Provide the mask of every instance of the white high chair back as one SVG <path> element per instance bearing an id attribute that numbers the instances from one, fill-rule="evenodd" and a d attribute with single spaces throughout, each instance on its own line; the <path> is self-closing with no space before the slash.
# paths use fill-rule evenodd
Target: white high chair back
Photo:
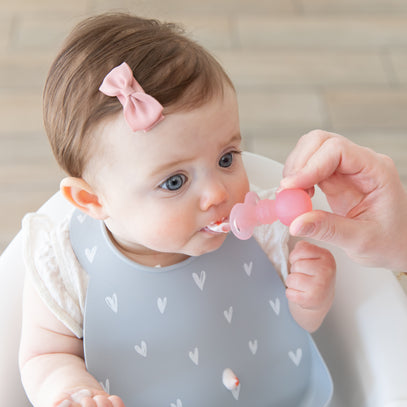
<path id="1" fill-rule="evenodd" d="M 313 336 L 331 372 L 334 383 L 334 396 L 331 407 L 407 407 L 407 298 L 393 274 L 384 269 L 367 269 L 352 262 L 339 250 L 329 247 L 335 256 L 338 266 L 336 296 L 333 307 L 319 331 Z M 2 283 L 0 287 L 0 321 L 1 331 L 0 364 L 0 398 L 2 406 L 23 407 L 32 405 L 26 399 L 20 380 L 18 369 L 18 352 L 21 318 L 21 302 L 24 273 L 21 236 L 19 233 L 0 257 L 0 275 Z M 244 159 L 251 183 L 261 187 L 268 187 L 279 184 L 282 170 L 282 165 L 270 159 L 249 153 L 244 153 Z M 58 192 L 42 206 L 39 211 L 47 214 L 56 220 L 61 218 L 72 208 Z M 314 199 L 314 207 L 324 209 L 329 208 L 320 192 Z"/>

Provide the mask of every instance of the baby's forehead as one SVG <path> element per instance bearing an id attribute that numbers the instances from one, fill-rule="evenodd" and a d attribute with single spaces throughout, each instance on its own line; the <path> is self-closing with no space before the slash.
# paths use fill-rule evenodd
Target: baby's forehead
<path id="1" fill-rule="evenodd" d="M 93 127 L 91 131 L 89 131 L 88 136 L 89 143 L 88 144 L 86 154 L 86 161 L 84 173 L 89 173 L 94 171 L 101 166 L 109 166 L 115 156 L 115 144 L 118 144 L 114 139 L 114 134 L 120 131 L 120 122 L 125 120 L 121 119 L 124 113 L 120 112 L 103 119 Z"/>
<path id="2" fill-rule="evenodd" d="M 154 144 L 151 139 L 149 141 L 149 132 L 139 131 L 133 132 L 128 125 L 123 115 L 122 110 L 118 113 L 108 117 L 100 121 L 88 135 L 91 141 L 88 149 L 86 169 L 88 172 L 95 171 L 100 171 L 102 167 L 105 169 L 111 168 L 122 160 L 124 160 L 125 155 L 133 155 L 135 164 L 140 161 L 139 158 L 146 154 L 150 149 L 154 148 Z"/>
<path id="3" fill-rule="evenodd" d="M 150 130 L 133 132 L 128 125 L 121 111 L 103 120 L 95 127 L 90 135 L 92 139 L 88 154 L 88 170 L 92 168 L 99 170 L 103 167 L 119 167 L 120 162 L 125 160 L 135 166 L 142 165 L 144 160 L 148 158 L 152 161 L 148 163 L 150 168 L 160 164 L 160 160 L 171 161 L 181 160 L 187 158 L 191 150 L 196 150 L 196 143 L 204 148 L 212 133 L 216 134 L 211 141 L 217 144 L 229 142 L 235 136 L 240 134 L 240 129 L 238 119 L 236 95 L 232 88 L 223 91 L 209 101 L 200 106 L 187 109 L 181 109 L 177 106 L 170 106 L 164 109 L 164 119 Z"/>

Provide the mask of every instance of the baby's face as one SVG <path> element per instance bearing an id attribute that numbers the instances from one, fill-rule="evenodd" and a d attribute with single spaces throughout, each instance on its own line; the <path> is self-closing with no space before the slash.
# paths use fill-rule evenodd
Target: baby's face
<path id="1" fill-rule="evenodd" d="M 118 246 L 126 255 L 146 265 L 168 265 L 181 260 L 187 256 L 196 256 L 219 248 L 227 235 L 209 230 L 208 225 L 227 219 L 234 204 L 242 201 L 250 188 L 240 153 L 241 141 L 236 95 L 232 89 L 226 88 L 224 97 L 218 97 L 198 109 L 167 114 L 164 120 L 147 133 L 141 132 L 133 133 L 128 127 L 121 114 L 107 124 L 97 136 L 103 150 L 94 157 L 100 163 L 96 165 L 97 191 L 108 215 L 105 222 Z"/>

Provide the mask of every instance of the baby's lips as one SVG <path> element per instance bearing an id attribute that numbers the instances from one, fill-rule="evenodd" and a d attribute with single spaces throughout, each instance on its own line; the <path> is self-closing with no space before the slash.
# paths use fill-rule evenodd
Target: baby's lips
<path id="1" fill-rule="evenodd" d="M 231 230 L 229 222 L 226 218 L 225 220 L 215 222 L 211 224 L 206 226 L 206 228 L 214 232 L 223 233 L 227 233 Z"/>
<path id="2" fill-rule="evenodd" d="M 221 227 L 221 231 L 225 233 L 231 232 L 229 231 L 231 230 L 230 223 L 228 222 L 224 222 L 220 225 L 219 226 Z"/>

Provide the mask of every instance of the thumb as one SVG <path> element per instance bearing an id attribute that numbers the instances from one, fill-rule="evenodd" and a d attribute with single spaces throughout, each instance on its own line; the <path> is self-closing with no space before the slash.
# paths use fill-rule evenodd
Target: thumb
<path id="1" fill-rule="evenodd" d="M 357 247 L 366 232 L 366 225 L 360 225 L 365 222 L 347 218 L 339 215 L 319 210 L 315 210 L 304 214 L 296 218 L 290 225 L 290 231 L 291 235 L 301 237 L 306 237 L 338 246 L 347 251 Z"/>

